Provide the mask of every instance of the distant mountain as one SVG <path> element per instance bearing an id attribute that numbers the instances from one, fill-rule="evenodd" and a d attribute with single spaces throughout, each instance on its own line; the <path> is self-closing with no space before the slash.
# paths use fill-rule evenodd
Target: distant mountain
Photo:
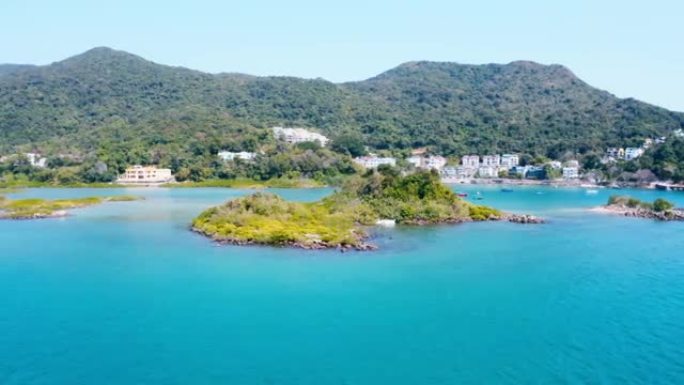
<path id="1" fill-rule="evenodd" d="M 631 99 L 621 99 L 586 84 L 564 67 L 520 61 L 508 64 L 464 65 L 452 63 L 420 62 L 406 63 L 368 80 L 338 84 L 319 79 L 313 80 L 285 77 L 258 77 L 240 74 L 209 74 L 178 67 L 159 65 L 127 53 L 106 48 L 95 48 L 80 55 L 46 66 L 0 66 L 0 151 L 10 151 L 17 146 L 50 150 L 90 151 L 123 144 L 137 151 L 152 153 L 176 151 L 191 154 L 226 146 L 249 147 L 269 137 L 266 128 L 272 125 L 300 125 L 318 128 L 332 137 L 341 132 L 360 132 L 369 145 L 380 150 L 427 146 L 448 155 L 477 151 L 511 151 L 553 155 L 568 151 L 588 151 L 610 145 L 624 145 L 647 136 L 663 135 L 684 126 L 684 115 Z"/>

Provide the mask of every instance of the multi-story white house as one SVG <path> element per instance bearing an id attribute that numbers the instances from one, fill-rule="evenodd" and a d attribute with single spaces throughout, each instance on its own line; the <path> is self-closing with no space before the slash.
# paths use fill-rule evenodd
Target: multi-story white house
<path id="1" fill-rule="evenodd" d="M 625 160 L 631 160 L 639 158 L 644 153 L 644 149 L 643 148 L 629 147 L 625 149 Z"/>
<path id="2" fill-rule="evenodd" d="M 125 173 L 119 176 L 116 183 L 123 183 L 127 184 L 134 183 L 162 183 L 174 181 L 174 178 L 170 169 L 162 168 L 158 168 L 155 166 L 147 166 L 135 165 L 126 169 Z"/>
<path id="3" fill-rule="evenodd" d="M 684 129 L 677 129 L 673 131 L 673 135 L 676 137 L 680 138 L 684 137 Z"/>
<path id="4" fill-rule="evenodd" d="M 499 155 L 486 155 L 482 157 L 482 166 L 488 166 L 497 167 L 501 165 L 501 156 Z"/>
<path id="5" fill-rule="evenodd" d="M 479 167 L 480 159 L 481 158 L 477 155 L 467 155 L 462 157 L 462 166 L 471 168 L 475 168 Z"/>
<path id="6" fill-rule="evenodd" d="M 407 162 L 412 165 L 416 168 L 420 168 L 422 166 L 423 160 L 422 156 L 414 155 L 407 158 Z"/>
<path id="7" fill-rule="evenodd" d="M 396 158 L 390 157 L 365 156 L 363 157 L 358 157 L 353 159 L 354 162 L 367 169 L 372 168 L 376 168 L 381 165 L 385 165 L 396 166 Z"/>
<path id="8" fill-rule="evenodd" d="M 516 154 L 503 154 L 501 157 L 501 166 L 508 168 L 511 168 L 519 165 L 519 156 Z"/>
<path id="9" fill-rule="evenodd" d="M 580 168 L 579 167 L 579 161 L 575 160 L 569 160 L 565 162 L 565 166 L 568 167 Z"/>
<path id="10" fill-rule="evenodd" d="M 36 153 L 24 153 L 25 156 L 33 167 L 44 168 L 47 166 L 47 158 L 41 156 L 40 154 Z"/>
<path id="11" fill-rule="evenodd" d="M 447 166 L 440 169 L 440 174 L 442 178 L 453 179 L 466 179 L 474 177 L 477 172 L 477 168 L 461 166 L 455 167 L 451 166 Z"/>
<path id="12" fill-rule="evenodd" d="M 564 167 L 562 170 L 562 175 L 563 179 L 575 179 L 579 178 L 579 171 L 578 167 Z"/>
<path id="13" fill-rule="evenodd" d="M 318 133 L 307 130 L 303 128 L 295 128 L 273 127 L 272 129 L 276 138 L 292 144 L 307 142 L 319 142 L 320 146 L 325 146 L 330 140 L 326 137 Z"/>
<path id="14" fill-rule="evenodd" d="M 415 155 L 407 158 L 407 162 L 411 164 L 417 168 L 430 169 L 434 169 L 439 170 L 445 166 L 448 160 L 442 156 L 436 155 L 424 157 Z"/>
<path id="15" fill-rule="evenodd" d="M 240 151 L 242 152 L 219 151 L 217 156 L 224 161 L 232 161 L 236 159 L 239 159 L 247 161 L 254 159 L 256 157 L 256 153 L 252 152 Z"/>
<path id="16" fill-rule="evenodd" d="M 625 157 L 625 152 L 624 148 L 608 148 L 606 151 L 606 155 L 611 158 L 618 159 L 624 159 Z"/>
<path id="17" fill-rule="evenodd" d="M 498 177 L 498 174 L 499 168 L 495 166 L 487 166 L 483 165 L 478 168 L 478 173 L 479 177 L 484 178 L 493 178 Z"/>
<path id="18" fill-rule="evenodd" d="M 562 163 L 559 161 L 549 161 L 548 164 L 552 169 L 560 170 L 562 167 Z"/>
<path id="19" fill-rule="evenodd" d="M 436 155 L 438 156 L 430 156 L 423 159 L 423 167 L 427 169 L 434 169 L 439 170 L 444 167 L 447 163 L 447 159 L 441 156 Z"/>

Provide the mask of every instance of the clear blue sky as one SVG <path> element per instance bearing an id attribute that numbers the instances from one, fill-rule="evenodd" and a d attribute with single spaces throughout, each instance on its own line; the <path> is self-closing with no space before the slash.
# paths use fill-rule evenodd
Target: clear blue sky
<path id="1" fill-rule="evenodd" d="M 212 72 L 243 72 L 258 75 L 287 75 L 343 81 L 365 79 L 406 61 L 417 60 L 453 61 L 463 63 L 503 63 L 521 59 L 566 65 L 585 81 L 622 97 L 632 97 L 684 112 L 684 0 L 619 1 L 611 0 L 538 1 L 534 0 L 486 1 L 400 1 L 346 0 L 328 4 L 324 1 L 262 1 L 172 1 L 121 0 L 117 1 L 70 0 L 56 1 L 0 0 L 0 62 L 45 64 L 71 56 L 96 46 L 108 46 L 140 55 L 152 61 Z"/>

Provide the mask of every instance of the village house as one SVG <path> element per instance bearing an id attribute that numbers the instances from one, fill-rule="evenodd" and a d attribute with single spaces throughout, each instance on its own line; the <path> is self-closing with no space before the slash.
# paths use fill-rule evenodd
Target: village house
<path id="1" fill-rule="evenodd" d="M 447 159 L 441 156 L 437 155 L 424 157 L 424 156 L 413 155 L 406 159 L 409 164 L 416 168 L 429 169 L 434 169 L 439 170 L 446 165 Z"/>
<path id="2" fill-rule="evenodd" d="M 239 159 L 247 161 L 254 159 L 256 157 L 256 153 L 243 151 L 239 152 L 219 151 L 217 156 L 224 161 L 232 161 L 236 159 Z"/>
<path id="3" fill-rule="evenodd" d="M 466 179 L 474 177 L 478 169 L 476 168 L 461 166 L 453 167 L 455 166 L 446 166 L 441 169 L 440 172 L 441 177 L 447 179 Z"/>
<path id="4" fill-rule="evenodd" d="M 502 154 L 500 162 L 502 164 L 500 165 L 509 169 L 513 167 L 515 167 L 519 165 L 519 159 L 518 155 L 514 154 Z"/>
<path id="5" fill-rule="evenodd" d="M 606 155 L 611 158 L 616 159 L 624 159 L 625 157 L 625 152 L 624 148 L 608 148 L 606 151 Z"/>
<path id="6" fill-rule="evenodd" d="M 170 169 L 162 168 L 158 168 L 155 166 L 147 166 L 135 165 L 126 169 L 124 174 L 120 175 L 116 183 L 130 184 L 135 183 L 164 183 L 173 181 L 174 178 Z"/>
<path id="7" fill-rule="evenodd" d="M 579 171 L 578 167 L 564 167 L 562 170 L 562 175 L 563 179 L 575 179 L 579 178 Z"/>
<path id="8" fill-rule="evenodd" d="M 530 179 L 534 179 L 541 180 L 546 179 L 547 176 L 546 171 L 543 166 L 529 166 L 525 175 L 526 178 Z"/>
<path id="9" fill-rule="evenodd" d="M 565 166 L 568 167 L 580 168 L 579 167 L 579 161 L 575 160 L 569 160 L 565 162 Z"/>
<path id="10" fill-rule="evenodd" d="M 478 168 L 478 176 L 482 178 L 493 178 L 498 177 L 499 168 L 493 165 L 484 165 L 483 161 L 483 165 Z"/>
<path id="11" fill-rule="evenodd" d="M 644 153 L 644 149 L 643 148 L 629 147 L 625 149 L 625 160 L 629 160 L 628 161 L 636 159 L 640 157 Z"/>
<path id="12" fill-rule="evenodd" d="M 378 157 L 374 155 L 359 157 L 353 159 L 354 163 L 355 163 L 367 169 L 376 168 L 381 165 L 385 165 L 394 166 L 396 165 L 396 158 L 390 157 Z"/>
<path id="13" fill-rule="evenodd" d="M 681 138 L 683 138 L 684 136 L 684 129 L 677 129 L 673 131 L 673 133 L 674 137 Z"/>
<path id="14" fill-rule="evenodd" d="M 407 162 L 416 168 L 420 168 L 422 164 L 422 156 L 414 155 L 413 155 L 408 158 L 407 157 Z"/>
<path id="15" fill-rule="evenodd" d="M 295 128 L 273 127 L 272 129 L 276 138 L 292 144 L 307 142 L 319 142 L 320 146 L 325 146 L 330 140 L 326 137 L 318 133 L 307 130 L 303 128 Z"/>
<path id="16" fill-rule="evenodd" d="M 562 168 L 562 163 L 559 161 L 549 161 L 548 164 L 552 169 L 559 170 Z"/>
<path id="17" fill-rule="evenodd" d="M 516 177 L 525 178 L 527 174 L 528 168 L 528 166 L 521 166 L 517 165 L 512 167 L 509 170 L 509 176 L 514 177 Z"/>
<path id="18" fill-rule="evenodd" d="M 34 167 L 41 168 L 45 168 L 47 165 L 47 158 L 41 156 L 40 154 L 36 153 L 25 153 L 24 156 L 28 159 L 30 164 Z"/>
<path id="19" fill-rule="evenodd" d="M 486 155 L 482 157 L 482 166 L 500 167 L 501 163 L 501 156 L 499 155 Z"/>
<path id="20" fill-rule="evenodd" d="M 470 168 L 478 169 L 480 161 L 480 157 L 477 155 L 467 155 L 462 157 L 462 166 Z"/>
<path id="21" fill-rule="evenodd" d="M 445 166 L 447 162 L 447 159 L 441 156 L 430 156 L 422 159 L 422 167 L 426 169 L 434 169 L 439 170 Z"/>

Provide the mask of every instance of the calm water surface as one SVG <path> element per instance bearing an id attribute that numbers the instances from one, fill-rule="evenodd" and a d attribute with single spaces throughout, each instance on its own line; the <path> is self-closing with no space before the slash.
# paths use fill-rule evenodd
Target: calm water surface
<path id="1" fill-rule="evenodd" d="M 611 189 L 590 196 L 585 190 L 526 187 L 505 194 L 495 187 L 456 186 L 456 190 L 482 194 L 482 203 L 508 210 L 544 215 L 551 223 L 541 226 L 490 223 L 382 230 L 377 239 L 382 250 L 371 253 L 320 252 L 256 247 L 219 247 L 187 230 L 189 220 L 204 208 L 250 192 L 226 189 L 33 189 L 14 193 L 13 197 L 67 197 L 126 194 L 145 195 L 146 201 L 107 204 L 75 211 L 73 217 L 38 221 L 0 221 L 0 384 L 559 384 L 684 384 L 684 224 L 596 215 L 585 209 L 606 202 Z M 324 190 L 275 190 L 290 200 L 315 200 L 331 192 Z M 628 193 L 650 201 L 661 195 L 684 206 L 684 194 L 634 190 Z"/>

